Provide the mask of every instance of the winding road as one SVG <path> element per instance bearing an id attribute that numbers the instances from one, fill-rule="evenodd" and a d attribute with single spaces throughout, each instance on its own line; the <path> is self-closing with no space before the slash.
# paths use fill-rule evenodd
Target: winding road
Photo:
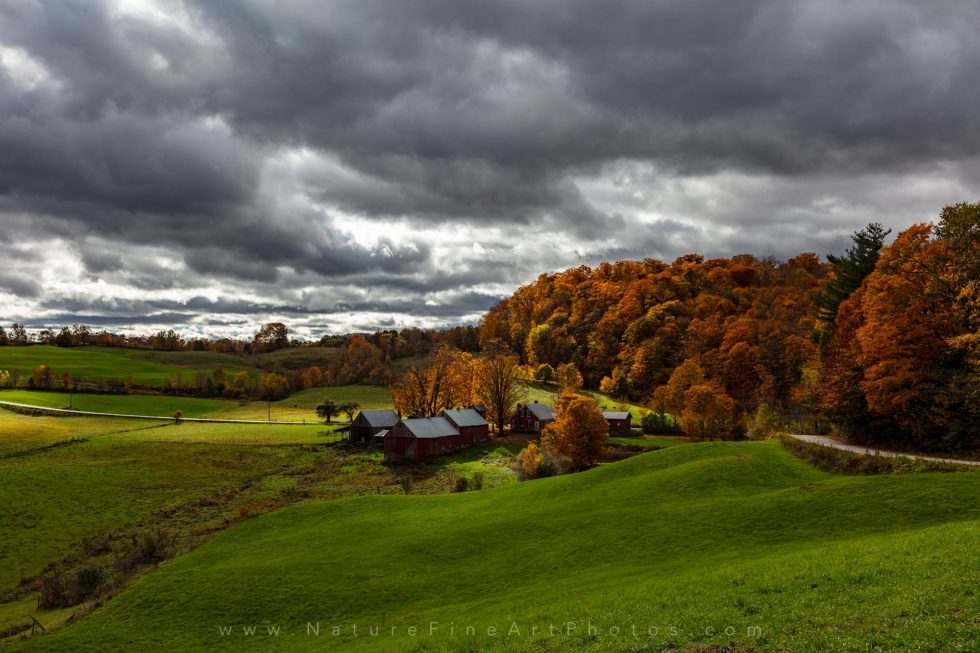
<path id="1" fill-rule="evenodd" d="M 874 455 L 886 457 L 901 457 L 942 463 L 973 466 L 980 466 L 980 461 L 973 461 L 929 456 L 889 451 L 838 442 L 826 436 L 812 435 L 786 434 L 786 436 L 805 442 L 836 449 L 867 455 Z"/>

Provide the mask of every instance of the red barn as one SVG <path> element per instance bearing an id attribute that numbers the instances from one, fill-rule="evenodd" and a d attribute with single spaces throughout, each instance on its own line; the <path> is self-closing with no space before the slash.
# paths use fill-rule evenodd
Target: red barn
<path id="1" fill-rule="evenodd" d="M 518 404 L 515 414 L 511 421 L 511 430 L 515 432 L 535 433 L 540 431 L 556 419 L 555 411 L 550 407 L 536 402 L 529 404 Z"/>
<path id="2" fill-rule="evenodd" d="M 626 411 L 606 411 L 602 413 L 608 423 L 610 432 L 629 432 L 632 428 L 632 418 L 630 412 Z"/>
<path id="3" fill-rule="evenodd" d="M 430 456 L 455 452 L 462 448 L 460 434 L 456 427 L 445 417 L 434 417 L 412 418 L 401 420 L 384 435 L 385 461 L 408 460 L 422 461 Z"/>
<path id="4" fill-rule="evenodd" d="M 457 429 L 460 435 L 461 445 L 465 447 L 475 443 L 487 441 L 489 437 L 489 427 L 487 422 L 474 407 L 464 409 L 447 409 L 440 414 L 450 421 Z"/>

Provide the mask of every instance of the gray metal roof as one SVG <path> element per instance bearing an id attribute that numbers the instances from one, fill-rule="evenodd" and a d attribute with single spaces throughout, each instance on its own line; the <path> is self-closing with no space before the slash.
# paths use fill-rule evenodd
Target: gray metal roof
<path id="1" fill-rule="evenodd" d="M 603 411 L 603 417 L 608 420 L 612 419 L 617 420 L 622 420 L 631 418 L 631 414 L 627 411 Z"/>
<path id="2" fill-rule="evenodd" d="M 382 428 L 390 428 L 397 424 L 399 420 L 398 415 L 392 410 L 377 409 L 373 410 L 362 410 L 361 414 L 370 426 Z"/>
<path id="3" fill-rule="evenodd" d="M 458 431 L 448 419 L 441 417 L 413 418 L 405 419 L 401 422 L 416 438 L 437 438 L 449 436 L 459 435 Z"/>
<path id="4" fill-rule="evenodd" d="M 536 403 L 528 403 L 527 407 L 537 419 L 542 421 L 547 420 L 553 420 L 557 418 L 554 410 L 551 407 L 544 404 Z"/>
<path id="5" fill-rule="evenodd" d="M 458 427 L 481 426 L 489 425 L 476 410 L 472 408 L 466 408 L 464 409 L 450 409 L 444 410 L 442 414 Z"/>

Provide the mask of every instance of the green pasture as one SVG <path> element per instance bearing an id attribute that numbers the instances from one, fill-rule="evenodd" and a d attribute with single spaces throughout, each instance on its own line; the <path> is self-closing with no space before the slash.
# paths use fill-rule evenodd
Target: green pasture
<path id="1" fill-rule="evenodd" d="M 842 477 L 820 472 L 771 442 L 681 444 L 581 473 L 463 494 L 434 496 L 368 496 L 330 501 L 310 501 L 248 520 L 140 579 L 90 616 L 55 633 L 16 643 L 11 650 L 102 650 L 107 646 L 131 650 L 426 650 L 431 651 L 698 650 L 795 651 L 976 651 L 980 576 L 980 475 L 974 472 Z M 386 635 L 368 636 L 376 626 Z"/>
<path id="2" fill-rule="evenodd" d="M 43 364 L 51 367 L 57 380 L 67 371 L 74 379 L 90 382 L 112 381 L 121 383 L 127 381 L 135 385 L 161 387 L 176 374 L 180 374 L 183 383 L 191 383 L 199 372 L 211 374 L 214 369 L 221 368 L 229 375 L 243 370 L 256 375 L 261 372 L 248 364 L 244 358 L 230 354 L 185 351 L 171 352 L 88 346 L 82 347 L 63 348 L 47 345 L 36 345 L 23 347 L 0 347 L 0 369 L 19 373 L 28 378 L 35 368 Z"/>
<path id="3" fill-rule="evenodd" d="M 127 395 L 72 393 L 70 400 L 73 410 L 155 416 L 171 416 L 178 410 L 182 411 L 184 417 L 201 417 L 237 406 L 237 402 L 226 400 L 163 395 Z M 2 390 L 0 394 L 0 401 L 6 401 L 50 408 L 69 408 L 68 393 L 19 390 Z"/>
<path id="4" fill-rule="evenodd" d="M 318 419 L 315 412 L 315 406 L 327 399 L 333 400 L 337 405 L 352 401 L 360 404 L 360 409 L 371 408 L 392 408 L 393 400 L 389 391 L 384 386 L 362 385 L 343 386 L 314 388 L 297 392 L 282 400 L 271 402 L 271 415 L 274 420 L 285 421 L 314 421 Z M 211 416 L 232 419 L 266 420 L 269 414 L 270 403 L 259 401 L 253 401 L 241 406 L 237 404 Z M 342 414 L 334 416 L 333 420 L 346 422 L 346 416 Z"/>

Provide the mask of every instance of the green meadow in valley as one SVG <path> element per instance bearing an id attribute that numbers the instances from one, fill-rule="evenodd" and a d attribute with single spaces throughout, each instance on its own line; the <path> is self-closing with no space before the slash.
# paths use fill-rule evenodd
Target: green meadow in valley
<path id="1" fill-rule="evenodd" d="M 974 650 L 977 634 L 980 518 L 980 473 L 843 476 L 822 473 L 771 442 L 681 444 L 581 473 L 478 492 L 438 496 L 379 496 L 308 502 L 250 519 L 138 580 L 76 626 L 14 645 L 13 650 L 98 650 L 106 641 L 131 649 L 216 650 L 311 650 L 336 647 L 395 650 L 676 650 L 733 643 L 748 650 L 836 651 L 897 650 Z M 369 626 L 381 626 L 383 635 L 368 637 Z M 321 635 L 308 634 L 319 623 Z"/>

